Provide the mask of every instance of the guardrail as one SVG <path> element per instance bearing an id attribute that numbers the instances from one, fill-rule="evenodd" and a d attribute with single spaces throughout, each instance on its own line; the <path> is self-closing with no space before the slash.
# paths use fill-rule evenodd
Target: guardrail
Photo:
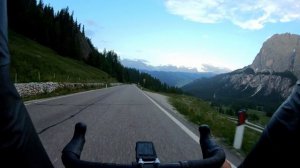
<path id="1" fill-rule="evenodd" d="M 245 126 L 249 128 L 258 132 L 262 133 L 264 129 L 265 128 L 261 126 L 250 122 L 246 120 L 246 125 Z M 237 118 L 232 117 L 228 117 L 226 118 L 232 121 L 237 123 Z"/>

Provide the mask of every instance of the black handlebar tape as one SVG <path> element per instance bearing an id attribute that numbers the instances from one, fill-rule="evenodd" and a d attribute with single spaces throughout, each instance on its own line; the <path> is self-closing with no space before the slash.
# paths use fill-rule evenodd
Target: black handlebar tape
<path id="1" fill-rule="evenodd" d="M 85 140 L 86 126 L 84 123 L 77 123 L 75 126 L 74 134 L 72 139 L 71 140 L 66 146 L 63 150 L 63 153 L 70 152 L 76 155 L 76 156 L 79 160 L 84 144 L 85 144 Z"/>
<path id="2" fill-rule="evenodd" d="M 202 160 L 182 161 L 178 163 L 174 163 L 168 164 L 159 165 L 160 168 L 220 168 L 223 164 L 225 160 L 225 153 L 223 149 L 218 145 L 217 144 L 211 136 L 209 127 L 206 125 L 202 125 L 199 127 L 200 137 L 200 143 L 204 159 Z"/>
<path id="3" fill-rule="evenodd" d="M 203 160 L 191 161 L 189 161 L 189 165 L 192 167 L 197 167 L 197 165 L 203 165 L 203 167 L 208 168 L 217 168 L 221 167 L 224 162 L 226 157 L 225 154 L 224 150 L 219 146 L 211 136 L 211 134 L 210 129 L 208 125 L 202 125 L 199 127 L 200 139 L 200 144 L 202 151 L 203 156 Z"/>
<path id="4" fill-rule="evenodd" d="M 75 126 L 74 134 L 71 140 L 62 151 L 62 161 L 66 168 L 113 168 L 111 167 L 120 168 L 131 168 L 134 166 L 128 165 L 123 165 L 111 163 L 100 163 L 84 161 L 80 160 L 80 157 L 85 141 L 86 125 L 83 123 L 77 123 Z"/>
<path id="5" fill-rule="evenodd" d="M 105 163 L 101 163 L 84 161 L 80 160 L 80 157 L 85 141 L 86 125 L 82 123 L 76 123 L 75 129 L 73 137 L 63 150 L 62 153 L 62 161 L 66 168 L 119 168 L 123 167 L 124 168 L 130 168 L 139 167 L 137 163 L 130 165 L 125 165 Z M 199 127 L 199 131 L 201 136 L 200 140 L 200 144 L 205 157 L 203 160 L 187 161 L 183 161 L 178 163 L 174 163 L 164 164 L 158 165 L 158 167 L 165 168 L 220 168 L 225 160 L 225 154 L 222 148 L 218 146 L 215 142 L 211 137 L 209 128 L 206 124 Z"/>
<path id="6" fill-rule="evenodd" d="M 223 164 L 225 160 L 225 153 L 221 147 L 217 145 L 217 144 L 211 136 L 209 127 L 206 125 L 202 125 L 199 127 L 200 137 L 200 143 L 204 159 L 202 160 L 183 161 L 179 162 L 179 164 L 174 163 L 168 164 L 159 165 L 160 168 L 220 168 Z"/>

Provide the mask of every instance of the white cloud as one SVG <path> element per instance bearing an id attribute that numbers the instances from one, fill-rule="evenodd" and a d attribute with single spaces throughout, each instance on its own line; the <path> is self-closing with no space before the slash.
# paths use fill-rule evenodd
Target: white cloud
<path id="1" fill-rule="evenodd" d="M 88 20 L 85 20 L 85 22 L 88 26 L 97 27 L 98 25 L 96 21 L 90 19 L 86 19 Z"/>
<path id="2" fill-rule="evenodd" d="M 182 51 L 166 51 L 168 52 L 162 51 L 156 51 L 152 53 L 150 57 L 144 59 L 150 60 L 149 64 L 157 66 L 162 65 L 169 65 L 167 64 L 173 65 L 177 67 L 181 67 L 182 66 L 188 68 L 196 68 L 200 72 L 205 72 L 209 70 L 212 70 L 212 65 L 215 67 L 219 67 L 219 71 L 224 70 L 224 71 L 228 70 L 228 71 L 240 68 L 241 67 L 245 65 L 235 65 L 232 60 L 221 58 L 219 54 L 198 50 L 196 51 L 188 51 L 190 52 Z M 211 65 L 211 67 L 205 66 L 207 65 Z"/>
<path id="3" fill-rule="evenodd" d="M 241 0 L 243 1 L 237 0 L 165 0 L 165 4 L 168 11 L 172 14 L 182 16 L 184 19 L 202 23 L 216 23 L 228 20 L 234 24 L 244 29 L 250 29 L 254 30 L 258 29 L 262 29 L 266 23 L 289 22 L 295 20 L 300 20 L 300 0 Z"/>
<path id="4" fill-rule="evenodd" d="M 218 67 L 213 65 L 207 64 L 202 64 L 202 69 L 204 72 L 208 72 L 223 73 L 230 72 L 231 70 L 231 69 L 224 67 Z"/>

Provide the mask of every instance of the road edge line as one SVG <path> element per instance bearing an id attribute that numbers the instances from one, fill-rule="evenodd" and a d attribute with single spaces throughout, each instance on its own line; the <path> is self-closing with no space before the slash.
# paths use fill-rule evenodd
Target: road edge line
<path id="1" fill-rule="evenodd" d="M 191 131 L 183 124 L 168 112 L 156 102 L 149 96 L 141 90 L 138 87 L 138 91 L 139 89 L 142 94 L 143 94 L 154 104 L 163 112 L 174 122 L 187 134 L 195 141 L 199 144 L 199 137 Z M 227 160 L 231 166 L 232 168 L 236 168 L 236 166 L 234 164 Z"/>

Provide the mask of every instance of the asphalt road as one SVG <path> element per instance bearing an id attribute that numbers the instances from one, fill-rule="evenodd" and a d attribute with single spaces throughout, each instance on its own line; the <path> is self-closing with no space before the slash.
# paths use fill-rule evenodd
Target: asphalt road
<path id="1" fill-rule="evenodd" d="M 61 160 L 61 152 L 63 148 L 69 141 L 73 134 L 74 127 L 77 122 L 83 122 L 87 124 L 86 142 L 80 159 L 92 161 L 124 163 L 130 163 L 135 160 L 135 143 L 142 140 L 153 141 L 158 155 L 161 162 L 169 162 L 183 160 L 190 160 L 202 158 L 201 150 L 198 144 L 164 113 L 134 85 L 123 85 L 120 86 L 82 93 L 50 100 L 34 102 L 26 105 L 44 146 L 51 160 L 55 167 L 63 167 Z"/>

